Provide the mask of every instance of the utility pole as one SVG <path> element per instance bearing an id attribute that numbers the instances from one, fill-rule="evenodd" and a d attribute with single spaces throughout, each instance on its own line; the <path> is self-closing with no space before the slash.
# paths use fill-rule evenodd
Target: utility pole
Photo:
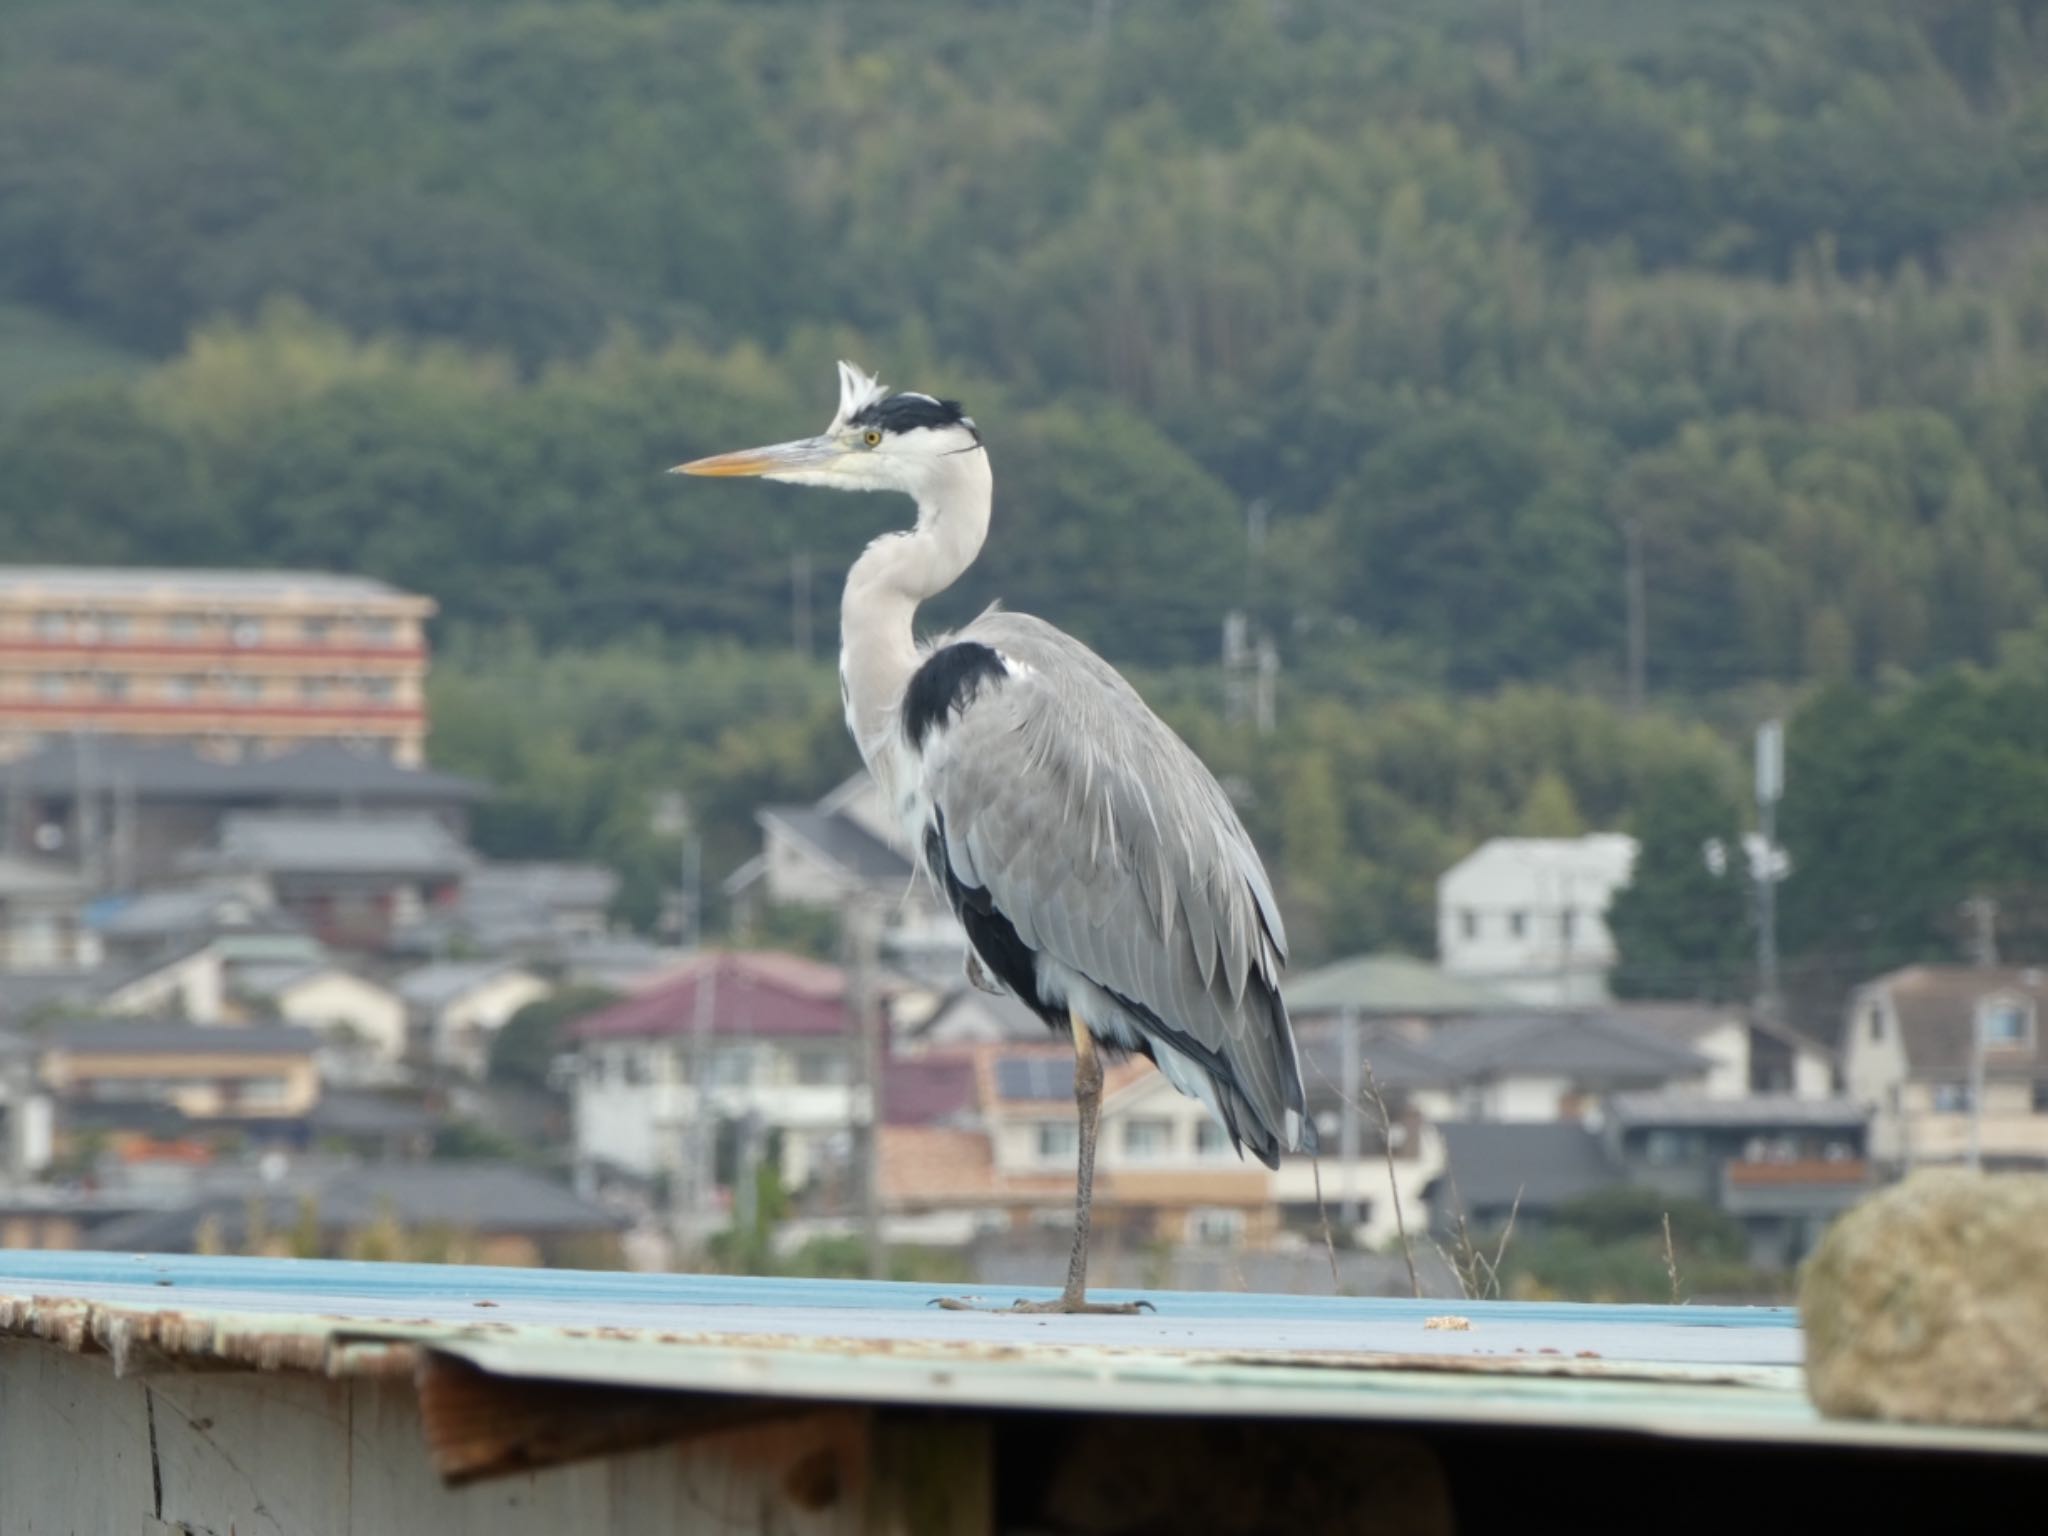
<path id="1" fill-rule="evenodd" d="M 1980 1171 L 1982 1164 L 1982 1118 L 1985 1071 L 1986 998 L 1980 998 L 1972 1011 L 1969 1088 L 1969 1117 L 1967 1166 L 1973 1171 Z M 1997 902 L 1992 898 L 1980 895 L 1970 899 L 1964 906 L 1973 923 L 1973 957 L 1979 970 L 1993 970 L 1998 964 L 1996 928 L 1998 915 Z"/>
<path id="2" fill-rule="evenodd" d="M 857 1043 L 866 1107 L 864 1116 L 857 1099 L 852 1108 L 853 1147 L 858 1150 L 856 1165 L 861 1191 L 861 1214 L 869 1277 L 886 1279 L 888 1268 L 881 1208 L 882 1035 L 877 983 L 880 917 L 868 898 L 856 893 L 845 909 L 844 920 L 848 965 L 848 996 L 858 1033 Z"/>
<path id="3" fill-rule="evenodd" d="M 711 1096 L 713 1037 L 717 1000 L 719 956 L 704 955 L 700 957 L 692 1025 L 691 1078 L 693 1093 L 690 1220 L 694 1230 L 687 1234 L 689 1246 L 700 1246 L 714 1224 L 716 1196 L 715 1172 L 717 1115 Z"/>
<path id="4" fill-rule="evenodd" d="M 1759 1011 L 1771 1022 L 1777 1022 L 1780 1014 L 1779 969 L 1777 941 L 1775 888 L 1778 877 L 1778 851 L 1776 837 L 1776 808 L 1782 796 L 1784 779 L 1782 722 L 1772 718 L 1758 729 L 1755 740 L 1755 794 L 1762 849 L 1755 875 L 1757 890 L 1757 959 Z"/>
<path id="5" fill-rule="evenodd" d="M 1641 515 L 1632 509 L 1623 519 L 1626 553 L 1624 578 L 1626 619 L 1626 704 L 1630 713 L 1639 713 L 1645 705 L 1647 663 L 1646 596 Z"/>

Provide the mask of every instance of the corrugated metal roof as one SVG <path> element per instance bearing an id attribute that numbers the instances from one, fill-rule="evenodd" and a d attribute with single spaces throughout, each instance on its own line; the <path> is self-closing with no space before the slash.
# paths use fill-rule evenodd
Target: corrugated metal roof
<path id="1" fill-rule="evenodd" d="M 1786 1443 L 1842 1443 L 2048 1455 L 2048 1435 L 1821 1421 L 1804 1394 L 1796 1319 L 1789 1309 L 1429 1302 L 1217 1293 L 1150 1293 L 1158 1312 L 1130 1317 L 1065 1317 L 937 1310 L 928 1304 L 946 1291 L 929 1285 L 79 1253 L 0 1253 L 0 1332 L 109 1351 L 118 1367 L 162 1357 L 341 1375 L 408 1369 L 407 1349 L 454 1357 L 503 1376 L 792 1399 L 1089 1412 L 1503 1424 Z M 1431 1329 L 1428 1319 L 1450 1311 L 1470 1323 L 1463 1331 Z"/>

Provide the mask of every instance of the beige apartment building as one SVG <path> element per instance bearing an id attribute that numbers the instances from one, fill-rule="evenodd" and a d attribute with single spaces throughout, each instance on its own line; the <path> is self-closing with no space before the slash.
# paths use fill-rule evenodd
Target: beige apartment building
<path id="1" fill-rule="evenodd" d="M 311 741 L 341 742 L 409 766 L 421 763 L 426 729 L 424 682 L 428 659 L 424 628 L 434 602 L 367 578 L 303 572 L 0 566 L 0 757 L 17 757 L 51 738 L 81 733 L 188 743 L 230 755 L 277 753 Z"/>

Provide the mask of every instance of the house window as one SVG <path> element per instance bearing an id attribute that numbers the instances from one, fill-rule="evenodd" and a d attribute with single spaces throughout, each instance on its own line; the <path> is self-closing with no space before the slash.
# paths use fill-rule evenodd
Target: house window
<path id="1" fill-rule="evenodd" d="M 57 612 L 41 612 L 35 615 L 34 627 L 35 634 L 41 639 L 50 640 L 62 639 L 68 636 L 70 627 L 69 615 Z"/>
<path id="2" fill-rule="evenodd" d="M 309 617 L 302 621 L 302 633 L 305 641 L 315 644 L 323 644 L 328 641 L 332 627 L 330 619 L 319 617 Z"/>
<path id="3" fill-rule="evenodd" d="M 752 1052 L 743 1046 L 718 1051 L 711 1057 L 709 1079 L 713 1086 L 728 1087 L 747 1086 L 752 1080 Z"/>
<path id="4" fill-rule="evenodd" d="M 97 680 L 99 693 L 102 698 L 110 700 L 120 700 L 127 697 L 129 690 L 129 678 L 121 675 L 102 675 Z"/>
<path id="5" fill-rule="evenodd" d="M 1559 926 L 1561 939 L 1568 944 L 1575 939 L 1577 913 L 1568 907 L 1559 914 Z"/>
<path id="6" fill-rule="evenodd" d="M 362 624 L 362 631 L 365 638 L 371 644 L 385 646 L 393 644 L 397 634 L 396 621 L 388 618 L 365 619 Z"/>
<path id="7" fill-rule="evenodd" d="M 1037 1128 L 1038 1156 L 1045 1161 L 1061 1161 L 1075 1158 L 1077 1151 L 1077 1126 L 1071 1121 L 1060 1120 L 1041 1122 Z"/>
<path id="8" fill-rule="evenodd" d="M 1467 940 L 1473 940 L 1478 937 L 1480 925 L 1479 913 L 1474 909 L 1462 909 L 1459 915 L 1462 937 Z"/>
<path id="9" fill-rule="evenodd" d="M 1245 1224 L 1243 1212 L 1234 1209 L 1196 1208 L 1189 1213 L 1189 1232 L 1194 1241 L 1201 1244 L 1216 1246 L 1234 1246 L 1242 1240 Z"/>
<path id="10" fill-rule="evenodd" d="M 62 699 L 67 691 L 67 678 L 62 673 L 41 673 L 36 676 L 36 691 L 44 699 Z"/>
<path id="11" fill-rule="evenodd" d="M 2032 1092 L 2032 1111 L 2037 1114 L 2048 1114 L 2048 1079 L 2039 1079 L 2034 1082 Z"/>
<path id="12" fill-rule="evenodd" d="M 1170 1150 L 1172 1139 L 1172 1122 L 1164 1119 L 1135 1119 L 1125 1123 L 1123 1147 L 1125 1155 L 1133 1160 L 1155 1160 L 1165 1157 Z"/>
<path id="13" fill-rule="evenodd" d="M 1195 1147 L 1197 1156 L 1203 1158 L 1220 1158 L 1230 1155 L 1232 1149 L 1227 1131 L 1222 1125 L 1205 1118 L 1197 1124 L 1195 1132 Z"/>
<path id="14" fill-rule="evenodd" d="M 131 637 L 133 630 L 133 620 L 131 615 L 120 613 L 102 615 L 99 621 L 102 635 L 108 642 L 119 643 L 125 642 Z"/>
<path id="15" fill-rule="evenodd" d="M 250 702 L 260 701 L 264 693 L 264 680 L 258 677 L 244 676 L 236 676 L 231 679 L 230 687 L 233 696 L 237 701 Z"/>
<path id="16" fill-rule="evenodd" d="M 1881 1042 L 1884 1037 L 1884 1015 L 1882 1006 L 1874 1005 L 1867 1011 L 1867 1037 L 1872 1042 Z"/>
<path id="17" fill-rule="evenodd" d="M 849 1076 L 849 1062 L 844 1052 L 828 1048 L 802 1050 L 796 1053 L 796 1075 L 798 1084 L 808 1086 L 827 1086 L 845 1083 Z"/>
<path id="18" fill-rule="evenodd" d="M 171 617 L 168 624 L 169 636 L 175 641 L 187 642 L 196 641 L 201 631 L 201 624 L 198 616 L 191 614 L 178 614 Z"/>
<path id="19" fill-rule="evenodd" d="M 263 624 L 261 619 L 252 617 L 242 617 L 231 621 L 231 636 L 234 644 L 238 647 L 253 647 L 261 642 L 263 635 Z"/>
<path id="20" fill-rule="evenodd" d="M 1978 1011 L 1980 1038 L 1987 1049 L 2025 1048 L 2031 1035 L 2031 1009 L 2023 1002 L 2009 998 L 1994 998 L 1980 1003 Z"/>
<path id="21" fill-rule="evenodd" d="M 1966 1113 L 1970 1106 L 1970 1091 L 1968 1083 L 1941 1083 L 1934 1085 L 1932 1092 L 1933 1109 L 1937 1113 Z"/>
<path id="22" fill-rule="evenodd" d="M 364 681 L 363 690 L 366 697 L 375 702 L 387 703 L 393 700 L 396 694 L 396 685 L 393 679 L 386 678 L 369 678 Z"/>
<path id="23" fill-rule="evenodd" d="M 1510 933 L 1513 938 L 1520 939 L 1525 936 L 1527 925 L 1527 914 L 1519 909 L 1509 913 L 1509 925 Z"/>

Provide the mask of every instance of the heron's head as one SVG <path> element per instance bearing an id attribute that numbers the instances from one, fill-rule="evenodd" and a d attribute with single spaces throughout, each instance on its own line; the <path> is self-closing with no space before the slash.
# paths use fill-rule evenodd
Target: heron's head
<path id="1" fill-rule="evenodd" d="M 859 490 L 895 490 L 915 496 L 957 455 L 981 452 L 982 442 L 976 426 L 957 403 L 914 392 L 891 393 L 872 376 L 843 360 L 839 366 L 840 401 L 832 422 L 820 436 L 699 459 L 676 467 L 671 473 L 710 476 L 749 476 L 796 484 Z"/>

